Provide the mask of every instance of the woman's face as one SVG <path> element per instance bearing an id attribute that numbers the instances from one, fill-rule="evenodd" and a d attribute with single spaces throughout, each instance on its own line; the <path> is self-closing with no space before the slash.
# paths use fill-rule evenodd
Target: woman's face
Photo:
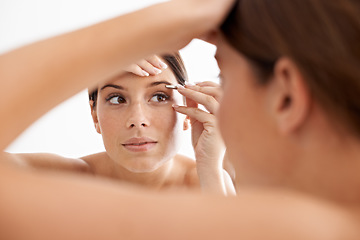
<path id="1" fill-rule="evenodd" d="M 133 172 L 149 172 L 155 170 L 176 155 L 180 144 L 183 127 L 184 117 L 174 111 L 172 107 L 173 104 L 182 104 L 183 98 L 177 91 L 165 88 L 165 85 L 177 85 L 178 83 L 174 75 L 170 69 L 166 69 L 160 75 L 145 77 L 140 77 L 130 73 L 125 74 L 105 83 L 98 88 L 98 98 L 96 108 L 93 115 L 97 131 L 102 135 L 104 144 L 109 157 L 126 169 Z"/>
<path id="2" fill-rule="evenodd" d="M 240 184 L 268 184 L 271 180 L 270 176 L 274 176 L 278 173 L 279 168 L 276 161 L 279 151 L 276 151 L 280 145 L 277 137 L 276 124 L 273 119 L 269 104 L 268 98 L 271 87 L 267 86 L 262 86 L 256 83 L 256 76 L 248 61 L 225 41 L 223 37 L 218 36 L 216 41 L 218 48 L 216 57 L 221 70 L 222 80 L 222 85 L 224 93 L 218 114 L 220 129 L 227 147 L 227 153 L 236 170 L 236 177 Z"/>

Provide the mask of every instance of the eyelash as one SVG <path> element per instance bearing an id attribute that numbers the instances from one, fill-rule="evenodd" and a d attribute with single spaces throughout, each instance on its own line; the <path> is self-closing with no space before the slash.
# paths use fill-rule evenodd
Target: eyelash
<path id="1" fill-rule="evenodd" d="M 156 96 L 159 96 L 157 97 L 161 96 L 162 97 L 166 99 L 164 101 L 160 101 L 160 102 L 164 102 L 170 100 L 170 96 L 164 93 L 157 93 L 153 94 L 153 96 L 151 98 L 151 99 Z"/>
<path id="2" fill-rule="evenodd" d="M 164 93 L 156 93 L 154 94 L 153 94 L 151 98 L 150 97 L 150 101 L 153 97 L 157 96 L 160 97 L 158 96 L 165 98 L 165 100 L 163 101 L 159 101 L 159 103 L 167 101 L 171 99 L 172 98 L 168 95 Z M 125 101 L 125 102 L 123 102 L 117 103 L 120 104 L 126 103 L 126 101 L 125 97 L 121 96 L 123 95 L 117 94 L 112 94 L 110 95 L 105 99 L 107 101 L 105 102 L 110 102 L 110 100 L 116 97 L 121 98 Z M 117 105 L 118 104 L 111 103 L 112 104 Z"/>
<path id="3" fill-rule="evenodd" d="M 118 94 L 113 94 L 109 95 L 106 99 L 105 98 L 106 102 L 110 102 L 111 99 L 117 97 L 122 98 L 126 103 L 126 100 L 122 95 Z M 111 104 L 113 104 L 112 102 Z"/>

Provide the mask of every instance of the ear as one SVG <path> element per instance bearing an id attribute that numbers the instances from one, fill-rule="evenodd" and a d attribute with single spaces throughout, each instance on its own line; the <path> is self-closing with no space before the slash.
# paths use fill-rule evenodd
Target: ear
<path id="1" fill-rule="evenodd" d="M 184 132 L 185 131 L 189 129 L 189 118 L 187 115 L 186 118 L 184 120 L 183 127 Z"/>
<path id="2" fill-rule="evenodd" d="M 281 132 L 285 134 L 289 134 L 295 131 L 303 125 L 310 111 L 310 106 L 311 102 L 309 89 L 307 87 L 303 75 L 300 71 L 295 62 L 288 58 L 282 58 L 277 61 L 274 70 L 274 78 L 271 84 L 271 93 L 272 97 L 271 100 L 272 110 L 275 116 L 278 127 Z"/>
<path id="3" fill-rule="evenodd" d="M 98 133 L 101 134 L 101 132 L 98 119 L 97 114 L 96 107 L 94 107 L 94 102 L 95 101 L 91 100 L 89 102 L 91 110 L 91 113 L 95 128 Z"/>

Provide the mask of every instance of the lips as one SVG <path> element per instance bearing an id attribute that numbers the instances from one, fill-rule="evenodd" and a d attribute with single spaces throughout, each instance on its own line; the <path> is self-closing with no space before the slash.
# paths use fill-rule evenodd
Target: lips
<path id="1" fill-rule="evenodd" d="M 141 137 L 139 138 L 133 138 L 129 139 L 122 144 L 127 150 L 134 152 L 142 152 L 151 150 L 157 143 L 157 141 L 147 137 Z"/>

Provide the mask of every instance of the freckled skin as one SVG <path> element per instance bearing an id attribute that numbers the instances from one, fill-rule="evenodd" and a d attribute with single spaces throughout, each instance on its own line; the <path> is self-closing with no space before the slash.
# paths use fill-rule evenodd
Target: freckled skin
<path id="1" fill-rule="evenodd" d="M 173 86 L 177 84 L 176 78 L 168 68 L 162 73 L 158 75 L 144 78 L 129 73 L 121 76 L 107 83 L 120 85 L 127 90 L 121 90 L 109 87 L 99 91 L 98 100 L 96 110 L 98 121 L 96 128 L 98 132 L 102 134 L 105 147 L 110 158 L 128 170 L 136 172 L 148 172 L 156 169 L 175 156 L 180 146 L 181 134 L 183 126 L 184 117 L 174 111 L 171 104 L 181 104 L 182 98 L 178 92 L 170 89 L 165 88 L 165 84 L 162 84 L 147 88 L 148 83 L 159 81 L 169 81 Z M 149 137 L 157 142 L 154 148 L 149 151 L 143 152 L 132 152 L 126 149 L 122 144 L 132 137 Z M 115 96 L 112 101 L 119 100 L 118 95 L 121 95 L 123 103 L 115 104 L 105 100 L 109 97 Z M 169 99 L 164 98 L 165 94 Z"/>

